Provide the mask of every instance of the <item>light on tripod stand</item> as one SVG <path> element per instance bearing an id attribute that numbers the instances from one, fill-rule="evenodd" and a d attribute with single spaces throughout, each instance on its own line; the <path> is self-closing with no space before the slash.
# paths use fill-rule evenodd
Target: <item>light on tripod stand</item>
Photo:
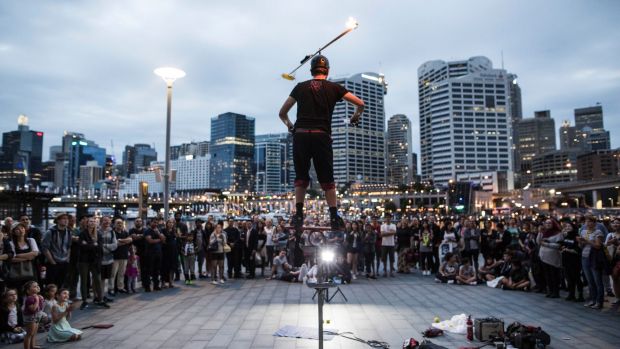
<path id="1" fill-rule="evenodd" d="M 331 250 L 325 250 L 321 251 L 321 258 L 322 262 L 329 263 L 333 262 L 335 259 L 335 255 L 333 251 Z"/>

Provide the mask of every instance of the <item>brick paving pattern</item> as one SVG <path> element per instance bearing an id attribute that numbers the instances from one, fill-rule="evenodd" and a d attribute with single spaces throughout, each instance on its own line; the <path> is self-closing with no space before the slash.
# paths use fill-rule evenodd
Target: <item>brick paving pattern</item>
<path id="1" fill-rule="evenodd" d="M 39 334 L 38 343 L 48 347 L 77 348 L 288 348 L 317 348 L 319 343 L 315 340 L 273 337 L 273 333 L 283 325 L 317 327 L 317 304 L 312 299 L 313 291 L 304 285 L 258 279 L 254 280 L 233 280 L 222 286 L 215 286 L 201 280 L 192 286 L 182 286 L 157 292 L 117 297 L 110 310 L 94 309 L 76 310 L 71 324 L 76 328 L 95 323 L 114 323 L 114 328 L 85 330 L 83 341 L 55 346 L 44 342 L 45 334 Z M 420 340 L 422 331 L 429 327 L 433 318 L 437 316 L 444 320 L 461 313 L 470 314 L 474 317 L 494 316 L 503 319 L 506 325 L 514 321 L 542 326 L 552 337 L 552 348 L 620 348 L 620 310 L 607 304 L 602 311 L 586 309 L 580 304 L 557 299 L 548 299 L 539 294 L 497 290 L 482 286 L 461 286 L 434 283 L 433 277 L 400 274 L 393 278 L 381 278 L 377 280 L 358 280 L 341 288 L 350 302 L 337 295 L 332 302 L 324 306 L 324 317 L 331 322 L 327 327 L 353 332 L 357 337 L 386 341 L 393 348 L 401 348 L 404 339 L 412 337 Z M 465 346 L 480 346 L 480 342 L 468 343 L 463 335 L 447 334 L 432 341 L 450 348 Z M 334 340 L 325 342 L 325 348 L 370 348 L 367 345 L 337 336 Z M 8 348 L 22 348 L 21 343 Z"/>

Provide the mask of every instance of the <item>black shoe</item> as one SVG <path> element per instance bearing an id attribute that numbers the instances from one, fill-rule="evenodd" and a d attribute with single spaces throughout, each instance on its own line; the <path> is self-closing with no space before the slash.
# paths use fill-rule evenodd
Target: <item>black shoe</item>
<path id="1" fill-rule="evenodd" d="M 292 225 L 296 231 L 301 231 L 301 230 L 303 226 L 303 215 L 294 214 L 291 221 Z"/>
<path id="2" fill-rule="evenodd" d="M 190 276 L 190 280 L 196 280 L 196 275 L 195 274 L 191 274 Z"/>
<path id="3" fill-rule="evenodd" d="M 155 289 L 153 290 L 157 291 L 161 291 L 162 289 L 162 288 L 158 286 L 153 288 Z"/>
<path id="4" fill-rule="evenodd" d="M 575 297 L 572 295 L 570 295 L 566 297 L 565 300 L 568 301 L 575 301 Z"/>
<path id="5" fill-rule="evenodd" d="M 578 297 L 573 301 L 578 302 L 585 302 L 585 300 L 583 296 L 580 296 Z"/>
<path id="6" fill-rule="evenodd" d="M 146 288 L 144 288 L 144 292 L 152 292 L 150 288 L 148 287 Z M 134 292 L 135 294 L 135 291 Z"/>
<path id="7" fill-rule="evenodd" d="M 331 229 L 336 230 L 341 230 L 345 228 L 345 224 L 343 220 L 340 216 L 337 215 L 331 218 L 330 219 L 330 223 Z"/>
<path id="8" fill-rule="evenodd" d="M 125 289 L 120 289 L 119 288 L 118 293 L 126 294 L 129 292 Z"/>
<path id="9" fill-rule="evenodd" d="M 114 297 L 116 296 L 115 292 L 111 291 L 109 291 L 107 292 L 109 296 Z"/>
<path id="10" fill-rule="evenodd" d="M 255 277 L 255 275 L 250 275 L 246 276 L 246 279 L 254 279 Z"/>
<path id="11" fill-rule="evenodd" d="M 96 305 L 100 306 L 106 309 L 110 309 L 110 306 L 104 301 L 102 302 L 97 302 Z"/>
<path id="12" fill-rule="evenodd" d="M 197 277 L 200 279 L 206 279 L 206 275 L 201 274 Z"/>
<path id="13" fill-rule="evenodd" d="M 83 310 L 88 307 L 89 303 L 87 301 L 83 301 L 81 305 L 80 306 L 80 310 Z"/>
<path id="14" fill-rule="evenodd" d="M 103 299 L 104 302 L 108 302 L 109 303 L 114 302 L 114 300 L 104 296 Z"/>

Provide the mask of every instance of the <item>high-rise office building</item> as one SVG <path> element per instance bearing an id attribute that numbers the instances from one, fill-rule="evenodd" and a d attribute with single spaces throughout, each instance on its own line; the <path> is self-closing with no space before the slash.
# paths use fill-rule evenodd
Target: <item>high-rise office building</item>
<path id="1" fill-rule="evenodd" d="M 591 128 L 594 131 L 600 131 L 604 130 L 603 113 L 602 106 L 598 105 L 596 106 L 581 108 L 576 108 L 574 111 L 575 122 L 575 126 L 578 130 L 582 130 L 587 127 Z"/>
<path id="2" fill-rule="evenodd" d="M 252 191 L 253 187 L 255 171 L 254 169 L 255 119 L 244 115 L 228 112 L 211 118 L 211 134 L 210 151 L 211 155 L 210 178 L 210 184 L 212 188 L 236 192 Z"/>
<path id="3" fill-rule="evenodd" d="M 387 128 L 387 161 L 386 165 L 387 171 L 387 184 L 396 186 L 401 185 L 409 185 L 413 179 L 413 164 L 411 155 L 412 139 L 411 123 L 407 116 L 402 114 L 393 115 L 388 121 Z"/>
<path id="4" fill-rule="evenodd" d="M 585 150 L 589 151 L 604 150 L 608 150 L 611 148 L 610 137 L 610 132 L 604 129 L 603 112 L 602 106 L 596 104 L 596 106 L 574 109 L 575 125 L 577 132 L 581 132 L 581 138 L 585 139 Z"/>
<path id="5" fill-rule="evenodd" d="M 557 150 L 534 156 L 532 160 L 532 186 L 536 187 L 546 185 L 573 181 L 577 179 L 577 152 L 570 150 Z"/>
<path id="6" fill-rule="evenodd" d="M 511 118 L 514 125 L 514 122 L 523 118 L 522 111 L 522 107 L 521 90 L 518 84 L 517 79 L 517 74 L 508 74 L 508 79 L 509 83 L 508 87 L 510 99 L 510 106 Z"/>
<path id="7" fill-rule="evenodd" d="M 532 182 L 532 160 L 534 156 L 556 150 L 555 121 L 551 117 L 549 110 L 535 112 L 534 118 L 518 119 L 514 125 L 514 137 L 513 141 L 516 149 L 515 166 L 515 170 L 517 177 L 517 185 L 522 187 Z"/>
<path id="8" fill-rule="evenodd" d="M 255 141 L 256 184 L 255 191 L 261 193 L 283 193 L 291 190 L 294 182 L 294 173 L 292 151 L 292 136 L 288 133 L 273 134 L 257 135 Z"/>
<path id="9" fill-rule="evenodd" d="M 79 185 L 80 189 L 89 190 L 94 188 L 95 183 L 96 183 L 104 177 L 103 168 L 99 165 L 97 161 L 87 161 L 85 165 L 81 165 L 80 168 Z"/>
<path id="10" fill-rule="evenodd" d="M 68 175 L 66 187 L 74 189 L 78 188 L 80 183 L 79 179 L 81 174 L 80 170 L 80 166 L 86 165 L 87 162 L 95 160 L 100 167 L 105 168 L 107 163 L 106 154 L 106 149 L 98 146 L 95 142 L 82 138 L 80 139 L 73 139 L 69 146 L 68 167 Z"/>
<path id="11" fill-rule="evenodd" d="M 560 150 L 579 149 L 584 148 L 583 144 L 584 140 L 578 136 L 581 134 L 577 132 L 576 127 L 572 126 L 568 120 L 564 120 L 559 130 L 560 144 Z"/>
<path id="12" fill-rule="evenodd" d="M 418 77 L 420 121 L 421 164 L 422 180 L 433 180 L 436 184 L 447 185 L 450 179 L 456 179 L 457 174 L 470 172 L 493 171 L 504 171 L 512 169 L 512 160 L 510 94 L 513 75 L 509 74 L 504 69 L 494 69 L 490 60 L 485 57 L 473 57 L 467 60 L 447 62 L 439 60 L 426 62 L 418 68 Z"/>
<path id="13" fill-rule="evenodd" d="M 589 181 L 616 178 L 620 177 L 620 149 L 614 149 L 612 150 L 598 150 L 586 153 L 583 153 L 577 156 L 577 179 L 583 181 Z"/>
<path id="14" fill-rule="evenodd" d="M 375 73 L 361 73 L 345 78 L 332 79 L 333 82 L 340 84 L 363 100 L 365 104 L 365 110 L 357 127 L 348 123 L 349 118 L 354 112 L 355 108 L 352 104 L 342 101 L 336 104 L 332 119 L 332 130 L 334 161 L 334 176 L 337 185 L 344 185 L 349 182 L 359 182 L 365 184 L 386 184 L 385 167 L 386 163 L 385 148 L 385 123 L 384 96 L 387 92 L 387 85 L 383 76 Z"/>
<path id="15" fill-rule="evenodd" d="M 412 170 L 411 170 L 413 178 L 412 177 L 412 181 L 416 182 L 419 180 L 418 165 L 418 157 L 417 153 L 411 153 Z"/>
<path id="16" fill-rule="evenodd" d="M 133 173 L 136 173 L 149 166 L 152 161 L 157 161 L 157 154 L 156 150 L 147 144 L 136 144 L 132 146 L 127 144 L 123 153 L 123 167 L 124 175 L 128 177 Z"/>
<path id="17" fill-rule="evenodd" d="M 3 133 L 0 161 L 0 185 L 13 186 L 11 187 L 28 185 L 37 186 L 40 182 L 43 168 L 42 163 L 43 132 L 30 130 L 28 124 L 28 118 L 24 115 L 20 115 L 18 119 L 18 130 Z"/>
<path id="18" fill-rule="evenodd" d="M 209 141 L 203 141 L 201 142 L 196 142 L 184 143 L 179 145 L 175 145 L 170 147 L 170 154 L 171 160 L 175 160 L 187 156 L 191 156 L 195 158 L 207 156 L 209 153 Z"/>
<path id="19" fill-rule="evenodd" d="M 53 145 L 55 146 L 50 146 L 49 151 L 49 161 L 55 161 L 56 159 L 57 154 L 63 153 L 62 152 L 62 146 L 60 145 Z"/>

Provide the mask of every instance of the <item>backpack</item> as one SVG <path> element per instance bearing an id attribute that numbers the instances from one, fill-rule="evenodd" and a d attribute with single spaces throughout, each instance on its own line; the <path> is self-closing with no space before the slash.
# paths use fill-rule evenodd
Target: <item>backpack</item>
<path id="1" fill-rule="evenodd" d="M 550 344 L 550 336 L 539 327 L 524 325 L 518 322 L 514 322 L 508 326 L 506 331 L 506 335 L 511 344 L 518 349 L 536 349 L 537 342 L 542 343 L 544 348 L 545 347 Z"/>

